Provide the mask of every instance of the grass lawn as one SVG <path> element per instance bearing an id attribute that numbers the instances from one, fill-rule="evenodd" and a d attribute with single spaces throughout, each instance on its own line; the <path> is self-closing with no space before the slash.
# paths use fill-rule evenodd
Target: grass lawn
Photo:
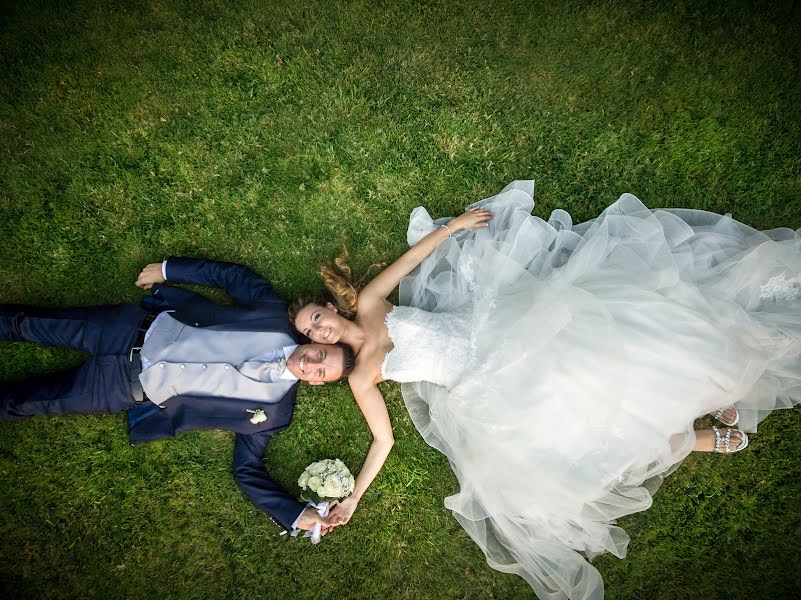
<path id="1" fill-rule="evenodd" d="M 801 227 L 801 8 L 792 1 L 561 2 L 248 0 L 8 1 L 0 13 L 0 301 L 61 306 L 136 301 L 141 295 L 132 283 L 143 265 L 174 254 L 243 262 L 269 278 L 286 298 L 319 286 L 315 268 L 347 243 L 356 269 L 403 252 L 408 213 L 422 203 L 436 216 L 448 215 L 518 179 L 537 179 L 537 215 L 566 208 L 577 222 L 594 216 L 623 192 L 633 192 L 649 206 L 684 206 L 727 213 L 758 228 Z M 397 384 L 382 384 L 398 443 L 352 520 L 318 545 L 277 536 L 275 527 L 238 489 L 231 475 L 232 434 L 214 431 L 193 432 L 172 440 L 130 447 L 122 415 L 39 418 L 0 425 L 0 593 L 7 598 L 525 598 L 533 595 L 524 580 L 494 571 L 442 504 L 457 487 L 446 460 L 421 440 L 406 414 Z M 605 579 L 608 599 L 801 598 L 801 409 L 771 415 L 743 454 L 692 456 L 666 481 L 650 510 L 620 520 L 632 539 L 625 561 L 606 555 L 593 561 Z M 293 425 L 272 442 L 266 461 L 271 472 L 289 491 L 308 462 L 333 455 L 358 469 L 371 436 L 345 385 L 301 389 Z M 0 379 L 15 379 L 78 364 L 79 354 L 3 342 L 0 346 Z"/>

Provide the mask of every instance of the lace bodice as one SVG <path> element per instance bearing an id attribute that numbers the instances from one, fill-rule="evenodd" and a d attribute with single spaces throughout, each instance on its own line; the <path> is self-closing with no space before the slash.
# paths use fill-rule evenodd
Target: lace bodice
<path id="1" fill-rule="evenodd" d="M 468 328 L 469 322 L 466 312 L 442 313 L 433 313 L 407 306 L 396 306 L 390 311 L 385 320 L 389 335 L 394 344 L 393 350 L 388 353 L 383 361 L 381 370 L 384 378 L 401 382 L 427 381 L 451 388 L 470 363 L 471 357 Z"/>

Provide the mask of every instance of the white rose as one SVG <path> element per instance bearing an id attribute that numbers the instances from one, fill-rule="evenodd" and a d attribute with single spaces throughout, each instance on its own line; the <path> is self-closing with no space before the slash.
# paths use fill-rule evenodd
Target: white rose
<path id="1" fill-rule="evenodd" d="M 298 480 L 298 484 L 301 488 L 310 490 L 321 497 L 330 498 L 342 498 L 352 493 L 355 487 L 355 479 L 341 459 L 323 459 L 309 465 L 303 472 Z"/>
<path id="2" fill-rule="evenodd" d="M 309 465 L 307 469 L 311 475 L 318 475 L 327 469 L 326 468 L 322 461 L 320 461 Z"/>
<path id="3" fill-rule="evenodd" d="M 312 475 L 308 480 L 308 488 L 315 492 L 319 494 L 319 490 L 321 486 L 322 482 L 320 477 L 316 475 Z"/>
<path id="4" fill-rule="evenodd" d="M 301 488 L 305 489 L 310 476 L 308 472 L 304 470 L 304 472 L 303 472 L 298 480 L 298 484 Z"/>
<path id="5" fill-rule="evenodd" d="M 325 483 L 326 497 L 339 498 L 342 494 L 342 485 L 340 479 L 337 477 L 329 477 Z"/>

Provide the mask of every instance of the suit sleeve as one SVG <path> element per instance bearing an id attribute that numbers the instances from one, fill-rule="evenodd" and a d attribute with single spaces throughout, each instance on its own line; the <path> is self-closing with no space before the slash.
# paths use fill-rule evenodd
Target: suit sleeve
<path id="1" fill-rule="evenodd" d="M 272 285 L 267 281 L 248 268 L 234 263 L 176 257 L 169 257 L 166 262 L 165 270 L 169 283 L 191 284 L 223 288 L 239 305 L 244 306 L 276 301 L 284 302 L 273 290 Z"/>
<path id="2" fill-rule="evenodd" d="M 234 476 L 239 486 L 251 499 L 256 505 L 273 518 L 274 521 L 286 530 L 291 530 L 293 524 L 305 507 L 286 492 L 269 477 L 264 467 L 262 459 L 272 434 L 271 430 L 248 435 L 236 434 L 234 457 Z"/>

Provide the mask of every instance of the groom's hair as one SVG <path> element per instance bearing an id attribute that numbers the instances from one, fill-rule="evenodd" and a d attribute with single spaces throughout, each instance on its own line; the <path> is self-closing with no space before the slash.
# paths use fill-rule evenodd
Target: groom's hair
<path id="1" fill-rule="evenodd" d="M 354 370 L 356 363 L 355 353 L 349 345 L 339 342 L 336 345 L 342 349 L 343 353 L 343 372 L 340 381 L 345 380 Z"/>

